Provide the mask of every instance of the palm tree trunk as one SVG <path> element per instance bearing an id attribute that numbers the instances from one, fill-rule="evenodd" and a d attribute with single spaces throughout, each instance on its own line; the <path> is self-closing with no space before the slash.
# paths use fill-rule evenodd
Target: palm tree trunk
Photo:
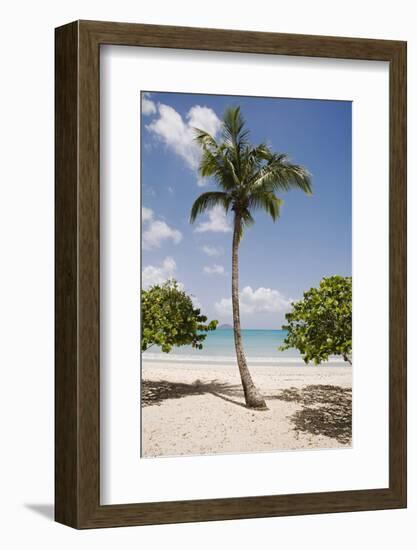
<path id="1" fill-rule="evenodd" d="M 238 259 L 239 237 L 239 232 L 241 221 L 239 216 L 235 214 L 232 250 L 232 300 L 233 318 L 234 338 L 237 361 L 247 407 L 267 410 L 266 403 L 254 384 L 249 370 L 246 361 L 243 349 L 241 334 L 240 319 L 239 294 L 239 278 Z"/>

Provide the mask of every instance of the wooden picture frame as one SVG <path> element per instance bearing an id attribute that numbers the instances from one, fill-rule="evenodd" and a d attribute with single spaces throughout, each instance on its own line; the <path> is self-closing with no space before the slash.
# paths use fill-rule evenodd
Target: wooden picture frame
<path id="1" fill-rule="evenodd" d="M 406 42 L 331 37 L 86 21 L 77 21 L 56 29 L 56 276 L 55 465 L 55 517 L 58 522 L 77 528 L 92 528 L 187 522 L 402 508 L 406 507 Z M 100 443 L 99 264 L 99 64 L 100 46 L 106 44 L 152 47 L 364 60 L 389 61 L 390 105 L 389 134 L 389 323 L 389 488 L 316 493 L 114 505 L 100 505 L 100 484 L 99 447 Z"/>

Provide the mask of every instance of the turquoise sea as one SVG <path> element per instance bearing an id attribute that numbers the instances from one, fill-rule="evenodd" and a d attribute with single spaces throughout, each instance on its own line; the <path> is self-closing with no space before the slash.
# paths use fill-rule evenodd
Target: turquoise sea
<path id="1" fill-rule="evenodd" d="M 174 348 L 168 353 L 164 353 L 155 346 L 141 354 L 144 361 L 178 361 L 183 364 L 189 361 L 194 364 L 219 363 L 228 364 L 235 363 L 236 359 L 233 334 L 233 329 L 218 329 L 208 333 L 202 350 L 194 349 L 190 346 L 183 346 Z M 286 334 L 286 330 L 242 329 L 242 336 L 245 353 L 248 363 L 253 364 L 277 366 L 282 365 L 304 365 L 304 362 L 297 349 L 291 349 L 279 352 L 278 348 L 284 341 Z M 328 365 L 347 365 L 341 358 L 330 358 Z"/>
<path id="2" fill-rule="evenodd" d="M 190 346 L 175 347 L 170 353 L 163 353 L 154 346 L 141 355 L 144 360 L 173 361 L 177 360 L 197 362 L 224 362 L 229 363 L 235 361 L 234 335 L 232 329 L 218 329 L 208 333 L 202 350 L 194 349 Z M 282 330 L 242 329 L 242 335 L 245 354 L 249 363 L 272 364 L 304 364 L 298 350 L 294 349 L 279 351 L 278 349 L 285 339 L 286 331 Z M 334 362 L 339 362 L 336 358 Z"/>
<path id="3" fill-rule="evenodd" d="M 299 355 L 298 351 L 294 349 L 281 352 L 277 349 L 283 342 L 287 332 L 282 330 L 242 329 L 242 336 L 245 354 L 249 357 L 277 357 L 281 355 L 287 356 L 298 357 Z M 190 346 L 184 346 L 173 349 L 171 353 L 182 355 L 191 355 L 197 357 L 217 356 L 224 357 L 235 357 L 234 338 L 233 329 L 218 329 L 208 333 L 203 345 L 203 350 L 198 350 L 194 349 Z"/>

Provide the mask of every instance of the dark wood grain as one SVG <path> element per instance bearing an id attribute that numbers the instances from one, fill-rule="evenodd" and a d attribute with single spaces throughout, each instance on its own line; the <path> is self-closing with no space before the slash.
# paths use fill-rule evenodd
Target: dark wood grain
<path id="1" fill-rule="evenodd" d="M 87 528 L 199 521 L 398 508 L 406 507 L 406 46 L 404 42 L 330 37 L 100 22 L 79 21 L 56 29 L 56 520 L 76 528 Z M 99 332 L 99 303 L 100 299 L 99 260 L 99 138 L 99 52 L 101 44 L 108 44 L 314 57 L 389 61 L 390 67 L 390 287 L 389 446 L 389 488 L 320 493 L 119 505 L 100 505 L 100 430 L 99 394 L 100 382 Z"/>
<path id="2" fill-rule="evenodd" d="M 78 472 L 77 449 L 80 442 L 78 436 L 78 392 L 77 385 L 78 381 L 77 294 L 77 250 L 78 234 L 77 219 L 78 155 L 78 131 L 77 120 L 78 98 L 78 46 L 78 23 L 73 23 L 65 28 L 65 32 L 56 32 L 55 73 L 56 84 L 55 89 L 55 234 L 55 517 L 57 521 L 70 525 L 78 525 Z"/>
<path id="3" fill-rule="evenodd" d="M 390 150 L 389 225 L 389 358 L 390 385 L 389 404 L 389 423 L 390 445 L 389 455 L 390 487 L 405 503 L 407 487 L 406 467 L 407 457 L 407 432 L 406 428 L 407 398 L 406 370 L 407 362 L 407 175 L 407 100 L 406 77 L 407 64 L 406 43 L 394 50 L 390 65 L 390 119 L 389 128 Z"/>

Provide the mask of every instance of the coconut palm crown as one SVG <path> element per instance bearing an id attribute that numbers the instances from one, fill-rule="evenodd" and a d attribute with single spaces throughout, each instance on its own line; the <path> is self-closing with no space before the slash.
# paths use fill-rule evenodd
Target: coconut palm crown
<path id="1" fill-rule="evenodd" d="M 264 210 L 269 214 L 274 222 L 279 218 L 282 201 L 276 193 L 297 188 L 311 195 L 311 176 L 304 167 L 291 163 L 286 154 L 272 152 L 265 142 L 254 147 L 249 141 L 249 134 L 239 107 L 231 107 L 226 110 L 222 121 L 221 140 L 217 141 L 213 136 L 203 130 L 195 128 L 195 138 L 203 151 L 199 167 L 200 177 L 213 177 L 219 190 L 202 193 L 195 201 L 191 209 L 190 220 L 192 224 L 199 215 L 215 207 L 222 206 L 226 213 L 233 212 L 232 277 L 232 302 L 234 337 L 237 360 L 247 407 L 261 409 L 267 409 L 265 401 L 253 383 L 246 361 L 241 338 L 238 275 L 238 249 L 245 229 L 254 224 L 253 212 L 257 210 Z"/>

